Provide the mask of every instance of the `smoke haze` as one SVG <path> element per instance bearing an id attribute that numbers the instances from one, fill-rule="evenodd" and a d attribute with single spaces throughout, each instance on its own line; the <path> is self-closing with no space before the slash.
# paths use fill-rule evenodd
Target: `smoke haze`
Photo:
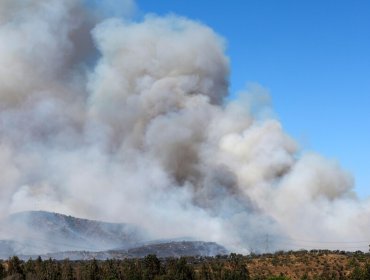
<path id="1" fill-rule="evenodd" d="M 2 217 L 19 211 L 34 210 L 47 210 L 81 217 L 137 224 L 149 232 L 153 238 L 192 237 L 201 240 L 214 241 L 241 252 L 253 250 L 257 240 L 267 234 L 275 237 L 269 246 L 282 247 L 279 238 L 318 240 L 366 240 L 370 233 L 370 202 L 358 200 L 353 190 L 353 178 L 336 163 L 317 154 L 300 152 L 297 143 L 284 132 L 281 124 L 272 116 L 268 94 L 261 86 L 252 85 L 236 100 L 225 102 L 228 92 L 229 62 L 225 54 L 225 41 L 205 25 L 177 16 L 158 17 L 151 15 L 139 22 L 130 21 L 127 16 L 136 8 L 132 1 L 122 2 L 120 19 L 106 16 L 112 11 L 118 11 L 113 4 L 98 12 L 82 1 L 68 0 L 35 1 L 3 0 L 0 5 L 0 213 Z"/>

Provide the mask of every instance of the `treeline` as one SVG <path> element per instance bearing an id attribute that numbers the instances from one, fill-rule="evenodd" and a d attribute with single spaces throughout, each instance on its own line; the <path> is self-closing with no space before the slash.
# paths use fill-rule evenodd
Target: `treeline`
<path id="1" fill-rule="evenodd" d="M 109 260 L 101 261 L 96 260 L 86 261 L 72 261 L 66 260 L 62 261 L 50 260 L 42 260 L 40 257 L 35 260 L 22 261 L 17 257 L 13 257 L 6 261 L 4 261 L 0 267 L 0 277 L 12 279 L 65 280 L 94 279 L 111 280 L 119 279 L 130 280 L 173 280 L 212 279 L 239 280 L 250 279 L 247 267 L 241 255 L 232 254 L 221 261 L 210 261 L 204 262 L 191 258 L 173 258 L 160 260 L 154 255 L 149 255 L 142 259 Z"/>
<path id="2" fill-rule="evenodd" d="M 34 260 L 22 261 L 16 256 L 0 262 L 0 279 L 17 280 L 29 279 L 46 280 L 80 280 L 90 279 L 113 280 L 117 279 L 130 280 L 210 280 L 287 280 L 291 279 L 310 280 L 370 280 L 370 266 L 368 254 L 355 254 L 351 256 L 322 251 L 316 252 L 300 252 L 268 254 L 257 256 L 250 255 L 246 256 L 231 254 L 227 256 L 207 257 L 190 257 L 158 259 L 154 254 L 141 259 L 107 260 L 74 261 L 66 260 L 62 261 L 50 260 L 42 260 L 40 257 Z M 304 269 L 312 273 L 283 274 L 279 269 L 291 267 L 290 272 L 298 268 L 297 263 L 305 266 L 299 267 L 300 273 Z M 346 263 L 346 267 L 334 261 L 333 256 L 340 257 L 342 264 Z"/>

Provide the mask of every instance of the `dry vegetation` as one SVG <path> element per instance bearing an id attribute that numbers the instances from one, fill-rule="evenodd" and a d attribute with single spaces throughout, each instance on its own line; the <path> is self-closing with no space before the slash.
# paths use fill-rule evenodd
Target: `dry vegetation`
<path id="1" fill-rule="evenodd" d="M 311 251 L 301 251 L 279 252 L 272 254 L 267 254 L 256 256 L 248 256 L 247 261 L 248 270 L 252 279 L 262 279 L 274 276 L 285 276 L 290 279 L 352 279 L 353 273 L 356 268 L 365 269 L 365 265 L 370 261 L 370 255 L 360 252 L 352 253 L 340 251 L 313 250 Z"/>

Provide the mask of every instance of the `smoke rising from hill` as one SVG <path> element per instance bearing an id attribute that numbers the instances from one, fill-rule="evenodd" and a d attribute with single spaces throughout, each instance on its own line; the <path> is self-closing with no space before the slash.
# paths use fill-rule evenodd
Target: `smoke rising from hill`
<path id="1" fill-rule="evenodd" d="M 176 16 L 159 17 L 152 15 L 137 23 L 127 19 L 109 18 L 76 0 L 25 1 L 3 0 L 0 4 L 0 212 L 3 217 L 11 213 L 26 210 L 48 210 L 82 217 L 138 224 L 150 232 L 154 238 L 171 238 L 183 236 L 218 242 L 233 250 L 246 251 L 253 249 L 256 239 L 267 233 L 278 236 L 316 240 L 364 240 L 370 235 L 370 201 L 359 201 L 353 192 L 353 179 L 337 163 L 315 154 L 301 153 L 295 141 L 285 134 L 281 124 L 270 116 L 268 93 L 260 86 L 252 86 L 235 101 L 225 102 L 228 92 L 229 61 L 225 54 L 225 42 L 209 28 L 197 22 Z M 131 1 L 126 6 L 134 8 Z"/>

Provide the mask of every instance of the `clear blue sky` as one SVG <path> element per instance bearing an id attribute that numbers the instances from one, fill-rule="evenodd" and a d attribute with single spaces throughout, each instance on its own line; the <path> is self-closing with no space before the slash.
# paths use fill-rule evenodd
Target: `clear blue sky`
<path id="1" fill-rule="evenodd" d="M 356 182 L 356 190 L 362 198 L 370 194 L 370 0 L 236 0 L 232 1 L 210 0 L 138 0 L 139 14 L 152 13 L 163 15 L 173 13 L 197 20 L 209 26 L 226 39 L 228 44 L 227 53 L 231 60 L 231 94 L 245 87 L 246 82 L 257 82 L 269 89 L 273 100 L 274 108 L 286 131 L 300 143 L 304 150 L 313 150 L 340 162 L 342 166 L 354 175 Z"/>

